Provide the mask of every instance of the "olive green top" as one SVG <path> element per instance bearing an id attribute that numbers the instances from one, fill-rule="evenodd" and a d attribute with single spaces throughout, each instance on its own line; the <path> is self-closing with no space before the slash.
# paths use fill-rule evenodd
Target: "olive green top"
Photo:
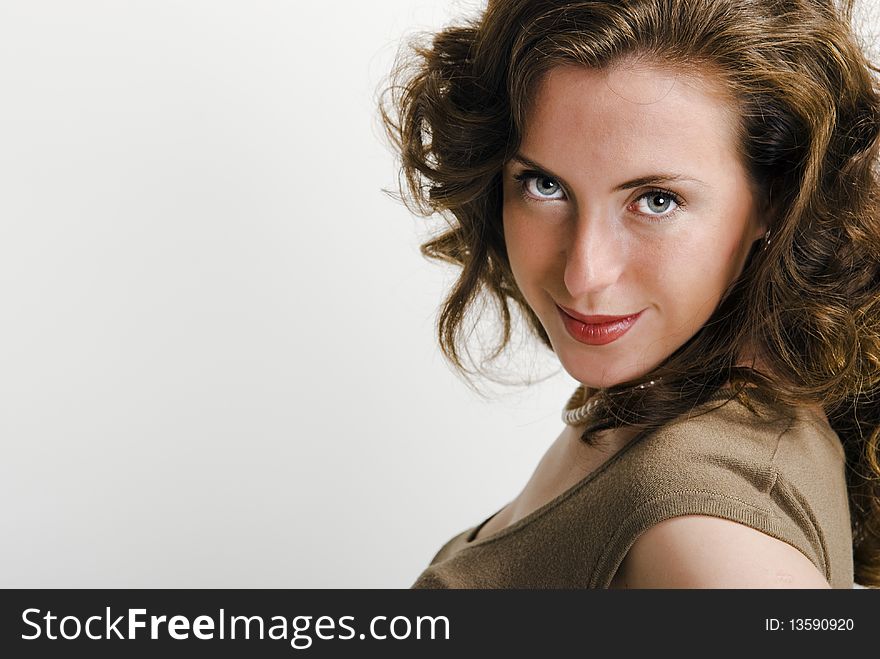
<path id="1" fill-rule="evenodd" d="M 799 409 L 794 417 L 759 418 L 736 399 L 725 404 L 716 397 L 643 439 L 626 444 L 595 471 L 553 500 L 498 532 L 474 541 L 477 531 L 500 510 L 476 526 L 459 533 L 443 545 L 411 588 L 607 588 L 629 548 L 642 532 L 666 518 L 692 514 L 710 515 L 739 522 L 790 544 L 807 556 L 834 588 L 853 589 L 852 539 L 843 446 L 825 419 L 806 409 Z"/>

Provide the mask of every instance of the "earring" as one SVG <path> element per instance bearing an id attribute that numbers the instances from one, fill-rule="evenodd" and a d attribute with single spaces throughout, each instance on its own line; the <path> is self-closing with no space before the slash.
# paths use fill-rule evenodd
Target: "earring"
<path id="1" fill-rule="evenodd" d="M 765 251 L 768 247 L 770 243 L 770 235 L 771 233 L 769 228 L 764 237 L 764 244 L 763 248 Z"/>

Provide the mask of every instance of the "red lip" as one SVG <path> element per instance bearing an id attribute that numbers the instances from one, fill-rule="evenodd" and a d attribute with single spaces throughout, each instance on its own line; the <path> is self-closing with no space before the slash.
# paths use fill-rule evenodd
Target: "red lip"
<path id="1" fill-rule="evenodd" d="M 599 315 L 594 315 L 586 316 L 578 313 L 561 305 L 557 305 L 567 314 L 573 318 L 587 324 L 599 324 L 612 323 L 636 316 L 639 312 L 632 314 L 619 316 Z"/>
<path id="2" fill-rule="evenodd" d="M 611 343 L 626 334 L 641 316 L 644 310 L 629 316 L 582 316 L 574 317 L 557 305 L 559 313 L 566 331 L 576 341 L 589 345 L 599 346 Z M 595 322 L 586 322 L 577 318 L 586 318 Z M 596 322 L 595 319 L 608 319 L 612 319 L 608 321 Z"/>

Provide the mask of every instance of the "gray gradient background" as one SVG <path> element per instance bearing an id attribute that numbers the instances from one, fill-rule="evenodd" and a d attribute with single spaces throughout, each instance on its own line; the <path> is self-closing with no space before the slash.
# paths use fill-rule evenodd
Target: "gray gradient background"
<path id="1" fill-rule="evenodd" d="M 551 377 L 527 390 L 491 388 L 496 397 L 483 401 L 463 385 L 445 364 L 434 341 L 434 315 L 455 272 L 423 260 L 417 247 L 438 224 L 414 218 L 380 190 L 396 184 L 396 166 L 375 119 L 375 89 L 390 67 L 401 34 L 435 28 L 483 4 L 475 1 L 384 0 L 375 2 L 195 1 L 0 0 L 0 535 L 0 587 L 408 587 L 445 540 L 500 508 L 519 491 L 561 426 L 559 410 L 577 384 L 551 360 L 524 344 L 510 369 Z M 867 0 L 865 33 L 877 33 L 880 0 Z"/>

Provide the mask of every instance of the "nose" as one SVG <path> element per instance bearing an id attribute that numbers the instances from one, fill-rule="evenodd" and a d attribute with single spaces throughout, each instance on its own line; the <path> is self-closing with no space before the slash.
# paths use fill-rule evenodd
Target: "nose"
<path id="1" fill-rule="evenodd" d="M 564 279 L 568 291 L 573 299 L 600 292 L 613 284 L 619 279 L 624 267 L 625 259 L 625 249 L 619 236 L 615 233 L 612 222 L 596 213 L 588 215 L 580 214 L 572 224 L 572 228 L 567 246 Z"/>

